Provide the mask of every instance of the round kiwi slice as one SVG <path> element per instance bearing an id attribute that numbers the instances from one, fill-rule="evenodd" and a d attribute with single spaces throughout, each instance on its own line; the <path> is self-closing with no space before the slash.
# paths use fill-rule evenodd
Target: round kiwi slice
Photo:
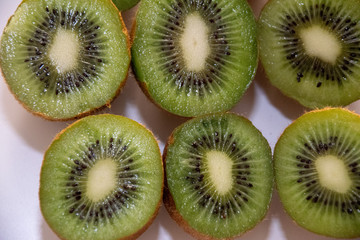
<path id="1" fill-rule="evenodd" d="M 120 116 L 107 114 L 103 115 L 89 116 L 75 122 L 57 135 L 45 154 L 40 177 L 40 205 L 43 216 L 49 225 L 60 238 L 70 240 L 90 239 L 97 240 L 134 239 L 146 230 L 157 214 L 162 199 L 163 181 L 164 177 L 160 151 L 157 142 L 151 132 L 147 130 L 141 125 L 130 119 Z"/>
<path id="2" fill-rule="evenodd" d="M 256 23 L 251 9 L 246 0 L 145 0 L 140 3 L 136 17 L 133 31 L 132 58 L 132 64 L 136 78 L 145 93 L 151 100 L 164 109 L 174 114 L 188 117 L 217 112 L 223 112 L 234 106 L 245 92 L 254 76 L 257 64 L 257 54 Z"/>
<path id="3" fill-rule="evenodd" d="M 351 238 L 360 237 L 360 116 L 345 109 L 337 108 L 328 108 L 309 112 L 299 118 L 286 129 L 276 144 L 274 151 L 274 159 L 275 177 L 280 198 L 288 214 L 301 226 L 313 232 L 328 236 L 342 238 Z"/>
<path id="4" fill-rule="evenodd" d="M 321 108 L 327 106 L 345 106 L 360 98 L 360 12 L 358 11 L 360 4 L 359 0 L 343 0 L 339 1 L 325 0 L 270 0 L 262 10 L 259 20 L 259 43 L 260 55 L 266 74 L 273 85 L 278 88 L 286 95 L 296 100 L 306 107 L 313 108 Z"/>
<path id="5" fill-rule="evenodd" d="M 24 0 L 17 9 L 5 28 L 1 39 L 0 62 L 3 75 L 11 91 L 18 100 L 31 112 L 53 120 L 66 120 L 84 115 L 108 104 L 116 97 L 125 82 L 130 64 L 129 38 L 121 17 L 115 6 L 108 0 L 72 0 L 68 1 L 60 0 Z"/>
<path id="6" fill-rule="evenodd" d="M 166 185 L 164 192 L 164 200 L 165 206 L 173 219 L 189 233 L 199 239 L 227 239 L 240 235 L 254 227 L 257 223 L 261 221 L 267 212 L 272 194 L 273 184 L 272 159 L 271 150 L 267 141 L 249 120 L 231 113 L 219 113 L 195 118 L 186 122 L 174 130 L 165 147 L 163 159 L 165 165 Z"/>

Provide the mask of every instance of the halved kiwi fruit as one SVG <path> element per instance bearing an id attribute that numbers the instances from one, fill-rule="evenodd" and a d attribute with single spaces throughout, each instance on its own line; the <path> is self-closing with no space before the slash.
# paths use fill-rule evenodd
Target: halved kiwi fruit
<path id="1" fill-rule="evenodd" d="M 246 0 L 145 0 L 140 2 L 133 30 L 132 59 L 132 64 L 136 78 L 146 95 L 160 107 L 174 114 L 188 117 L 217 112 L 222 112 L 228 110 L 238 102 L 253 79 L 257 64 L 257 51 L 256 24 L 253 13 Z"/>
<path id="2" fill-rule="evenodd" d="M 359 0 L 343 0 L 339 1 L 325 0 L 270 0 L 262 10 L 259 20 L 259 43 L 260 55 L 266 74 L 273 85 L 278 88 L 286 95 L 296 100 L 306 107 L 313 108 L 321 108 L 327 106 L 345 106 L 360 98 L 360 12 L 358 11 L 360 4 Z"/>
<path id="3" fill-rule="evenodd" d="M 120 116 L 107 114 L 103 115 L 88 116 L 72 124 L 56 136 L 45 154 L 40 177 L 40 205 L 43 216 L 51 228 L 61 239 L 74 240 L 97 240 L 134 239 L 146 230 L 157 214 L 162 199 L 163 181 L 164 177 L 160 151 L 157 142 L 151 132 L 141 125 L 130 119 Z"/>
<path id="4" fill-rule="evenodd" d="M 345 109 L 337 108 L 328 108 L 309 112 L 300 117 L 286 129 L 276 144 L 274 151 L 275 178 L 280 198 L 288 214 L 301 226 L 315 233 L 338 238 L 351 238 L 360 237 L 360 116 Z"/>
<path id="5" fill-rule="evenodd" d="M 108 104 L 117 96 L 125 82 L 130 64 L 129 38 L 120 14 L 110 0 L 73 0 L 67 1 L 59 0 L 24 0 L 17 9 L 14 15 L 10 18 L 1 38 L 0 63 L 4 78 L 14 96 L 31 112 L 52 120 L 65 120 L 82 116 Z"/>
<path id="6" fill-rule="evenodd" d="M 165 165 L 166 185 L 164 192 L 164 204 L 172 218 L 189 233 L 198 239 L 228 239 L 242 234 L 252 228 L 263 219 L 268 209 L 272 194 L 273 182 L 272 157 L 268 142 L 249 120 L 231 113 L 218 113 L 195 118 L 184 123 L 174 130 L 165 147 L 163 159 Z"/>

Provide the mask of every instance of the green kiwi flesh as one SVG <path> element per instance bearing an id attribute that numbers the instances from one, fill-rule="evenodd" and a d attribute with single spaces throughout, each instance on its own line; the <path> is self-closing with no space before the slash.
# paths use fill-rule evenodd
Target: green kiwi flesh
<path id="1" fill-rule="evenodd" d="M 222 112 L 228 110 L 238 102 L 253 79 L 256 70 L 257 62 L 256 22 L 251 9 L 245 0 L 155 0 L 157 1 L 147 0 L 140 2 L 133 31 L 132 58 L 132 65 L 136 78 L 146 95 L 155 103 L 162 108 L 174 114 L 188 117 L 217 112 Z"/>
<path id="2" fill-rule="evenodd" d="M 45 154 L 40 177 L 40 205 L 43 216 L 51 228 L 61 239 L 74 240 L 97 240 L 134 239 L 145 231 L 157 214 L 162 199 L 163 181 L 164 177 L 160 151 L 157 142 L 151 132 L 141 125 L 130 119 L 120 116 L 106 114 L 104 115 L 88 116 L 77 121 L 58 134 L 48 149 Z"/>
<path id="3" fill-rule="evenodd" d="M 310 231 L 323 235 L 340 238 L 351 238 L 360 237 L 360 116 L 347 110 L 339 108 L 326 108 L 326 109 L 309 112 L 300 117 L 285 130 L 275 146 L 274 155 L 275 178 L 279 195 L 286 211 L 299 225 Z"/>
<path id="4" fill-rule="evenodd" d="M 140 0 L 112 0 L 112 1 L 118 9 L 120 11 L 124 11 L 129 9 L 135 6 Z"/>
<path id="5" fill-rule="evenodd" d="M 99 0 L 89 1 L 85 0 L 55 1 L 24 0 L 19 6 L 14 14 L 9 20 L 1 38 L 0 63 L 4 78 L 14 96 L 22 103 L 25 108 L 36 114 L 52 120 L 64 120 L 82 116 L 110 103 L 117 95 L 125 82 L 130 64 L 129 40 L 125 26 L 117 9 L 109 0 Z"/>
<path id="6" fill-rule="evenodd" d="M 296 100 L 308 108 L 320 108 L 328 106 L 344 106 L 360 99 L 360 11 L 360 2 L 356 0 L 337 1 L 327 0 L 271 0 L 265 6 L 261 12 L 258 25 L 259 33 L 259 47 L 260 57 L 267 75 L 271 83 L 286 95 Z"/>
<path id="7" fill-rule="evenodd" d="M 164 195 L 164 203 L 169 213 L 180 226 L 198 239 L 216 239 L 231 238 L 242 234 L 252 228 L 263 219 L 268 209 L 272 194 L 273 183 L 272 160 L 271 150 L 266 140 L 249 120 L 232 113 L 218 113 L 194 118 L 177 127 L 168 140 L 163 156 L 166 178 L 166 185 Z"/>

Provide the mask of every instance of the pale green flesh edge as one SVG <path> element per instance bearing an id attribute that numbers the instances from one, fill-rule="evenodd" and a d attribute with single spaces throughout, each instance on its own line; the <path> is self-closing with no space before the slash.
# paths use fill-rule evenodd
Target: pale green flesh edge
<path id="1" fill-rule="evenodd" d="M 174 201 L 176 209 L 185 221 L 196 231 L 211 237 L 220 238 L 239 236 L 255 226 L 265 215 L 268 209 L 272 194 L 273 180 L 271 151 L 267 142 L 254 126 L 247 120 L 233 114 L 214 114 L 206 116 L 195 118 L 178 127 L 173 134 L 173 140 L 167 149 L 167 154 L 165 160 L 167 179 L 167 185 Z M 255 186 L 249 194 L 249 200 L 236 216 L 232 216 L 223 220 L 218 217 L 214 217 L 210 211 L 194 204 L 198 197 L 193 188 L 189 187 L 189 182 L 185 180 L 187 165 L 185 158 L 182 158 L 183 153 L 189 146 L 189 141 L 193 141 L 195 136 L 199 134 L 199 130 L 205 133 L 211 133 L 211 125 L 208 130 L 202 126 L 203 122 L 218 121 L 222 118 L 228 122 L 228 128 L 232 133 L 242 146 L 246 145 L 250 150 L 253 161 L 249 162 L 251 166 L 252 181 Z"/>
<path id="2" fill-rule="evenodd" d="M 110 1 L 104 0 L 90 1 L 71 1 L 66 3 L 65 8 L 78 8 L 93 13 L 93 18 L 99 21 L 104 41 L 106 52 L 103 58 L 105 60 L 101 67 L 102 72 L 95 81 L 95 84 L 90 84 L 79 91 L 61 95 L 49 94 L 41 94 L 39 90 L 43 85 L 31 70 L 27 69 L 27 65 L 24 61 L 24 54 L 21 47 L 27 43 L 32 34 L 31 29 L 37 26 L 34 20 L 38 17 L 42 17 L 39 12 L 45 11 L 46 6 L 60 8 L 65 6 L 61 2 L 55 1 L 40 1 L 26 0 L 19 7 L 14 15 L 10 20 L 4 31 L 1 41 L 1 54 L 0 61 L 3 74 L 11 91 L 20 102 L 28 109 L 33 112 L 51 119 L 68 119 L 98 108 L 108 103 L 114 98 L 125 81 L 130 64 L 129 43 L 125 27 L 117 10 Z M 96 12 L 91 10 L 96 8 Z"/>
<path id="3" fill-rule="evenodd" d="M 315 204 L 311 201 L 305 200 L 306 196 L 303 188 L 298 185 L 297 181 L 299 177 L 298 173 L 299 169 L 293 161 L 294 157 L 293 154 L 295 149 L 299 148 L 300 139 L 307 139 L 316 138 L 315 131 L 321 132 L 319 136 L 325 136 L 336 133 L 344 135 L 353 142 L 358 143 L 354 148 L 359 145 L 360 133 L 358 130 L 360 127 L 360 120 L 359 116 L 346 110 L 339 108 L 323 110 L 308 113 L 302 116 L 287 128 L 279 139 L 274 150 L 274 160 L 275 180 L 280 198 L 287 213 L 301 226 L 310 231 L 323 235 L 340 238 L 352 238 L 360 236 L 360 212 L 356 212 L 351 215 L 341 212 L 341 209 L 325 206 L 321 203 Z M 352 178 L 352 181 L 360 184 L 360 178 Z"/>
<path id="4" fill-rule="evenodd" d="M 238 102 L 250 84 L 255 74 L 257 63 L 256 23 L 252 12 L 246 1 L 228 2 L 215 1 L 219 6 L 223 6 L 222 12 L 227 12 L 231 17 L 227 18 L 231 21 L 227 26 L 231 29 L 227 35 L 227 37 L 232 40 L 229 42 L 231 54 L 226 60 L 229 64 L 222 68 L 223 83 L 220 88 L 215 83 L 211 94 L 205 93 L 205 97 L 200 97 L 194 93 L 188 94 L 183 89 L 179 90 L 173 82 L 173 75 L 158 66 L 157 59 L 162 59 L 160 48 L 155 46 L 157 37 L 154 33 L 159 26 L 157 14 L 166 14 L 162 8 L 163 5 L 168 6 L 171 1 L 161 0 L 153 1 L 145 0 L 140 3 L 137 14 L 134 35 L 134 41 L 132 47 L 132 64 L 137 80 L 144 86 L 143 89 L 157 105 L 174 114 L 187 117 L 228 110 Z"/>
<path id="5" fill-rule="evenodd" d="M 343 15 L 348 15 L 354 21 L 359 22 L 360 16 L 357 10 L 360 6 L 358 1 L 353 0 L 340 2 L 328 0 L 303 0 L 299 1 L 287 0 L 283 1 L 275 0 L 271 0 L 264 8 L 261 13 L 258 23 L 259 49 L 260 58 L 265 70 L 266 74 L 273 85 L 281 90 L 283 94 L 298 101 L 302 105 L 312 109 L 320 108 L 328 106 L 345 106 L 359 99 L 360 97 L 360 68 L 358 64 L 356 68 L 352 67 L 353 75 L 343 82 L 343 85 L 339 87 L 337 83 L 326 82 L 320 87 L 316 87 L 317 79 L 312 75 L 305 75 L 299 84 L 296 80 L 298 71 L 290 66 L 286 59 L 286 56 L 283 50 L 280 39 L 274 35 L 276 27 L 283 21 L 280 19 L 282 12 L 289 12 L 290 9 L 295 12 L 299 12 L 301 7 L 315 4 L 327 3 L 331 5 L 342 5 L 349 11 L 343 11 Z"/>
<path id="6" fill-rule="evenodd" d="M 55 139 L 47 151 L 45 155 L 40 177 L 40 206 L 44 217 L 51 228 L 63 239 L 76 240 L 84 239 L 105 240 L 114 240 L 129 236 L 142 229 L 155 215 L 162 197 L 162 191 L 164 178 L 160 151 L 157 143 L 152 133 L 139 124 L 132 120 L 119 116 L 107 114 L 87 117 L 83 118 L 72 125 L 59 135 Z M 69 214 L 67 209 L 62 209 L 64 194 L 61 189 L 68 176 L 72 164 L 70 156 L 75 156 L 81 147 L 90 140 L 94 141 L 102 136 L 105 138 L 116 137 L 120 136 L 132 146 L 136 147 L 139 158 L 137 164 L 141 165 L 139 183 L 142 187 L 138 194 L 134 205 L 131 204 L 123 209 L 120 213 L 122 217 L 113 217 L 111 221 L 103 222 L 97 225 L 87 225 L 86 221 L 82 221 L 76 216 Z"/>

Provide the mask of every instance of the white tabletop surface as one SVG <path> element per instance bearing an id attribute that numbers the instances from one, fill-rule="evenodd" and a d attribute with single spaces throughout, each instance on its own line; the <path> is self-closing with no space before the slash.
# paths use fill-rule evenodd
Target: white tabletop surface
<path id="1" fill-rule="evenodd" d="M 0 76 L 0 191 L 0 240 L 58 240 L 57 236 L 52 232 L 41 215 L 38 198 L 39 176 L 43 155 L 54 135 L 72 122 L 51 122 L 33 115 L 25 110 L 10 93 L 2 77 Z M 296 102 L 284 96 L 276 89 L 270 85 L 264 74 L 262 67 L 260 66 L 254 81 L 241 100 L 231 111 L 238 113 L 250 119 L 253 123 L 263 134 L 273 148 L 282 131 L 294 120 L 307 110 Z M 111 108 L 106 109 L 102 112 L 124 115 L 141 123 L 153 131 L 159 141 L 160 149 L 163 150 L 164 144 L 174 128 L 187 119 L 174 116 L 154 106 L 144 95 L 136 83 L 131 72 L 128 80 L 120 96 L 112 103 Z M 270 208 L 266 218 L 252 230 L 239 238 L 245 240 L 283 240 L 287 239 L 296 240 L 321 240 L 332 239 L 311 233 L 297 226 L 285 213 L 275 191 Z M 191 239 L 169 216 L 162 205 L 158 216 L 150 227 L 139 239 L 178 240 Z M 1 33 L 8 19 L 13 13 L 21 0 L 0 0 L 0 27 Z M 250 0 L 256 17 L 266 0 Z M 124 18 L 127 26 L 131 28 L 135 8 L 124 13 Z M 351 104 L 348 108 L 360 113 L 360 101 Z"/>

